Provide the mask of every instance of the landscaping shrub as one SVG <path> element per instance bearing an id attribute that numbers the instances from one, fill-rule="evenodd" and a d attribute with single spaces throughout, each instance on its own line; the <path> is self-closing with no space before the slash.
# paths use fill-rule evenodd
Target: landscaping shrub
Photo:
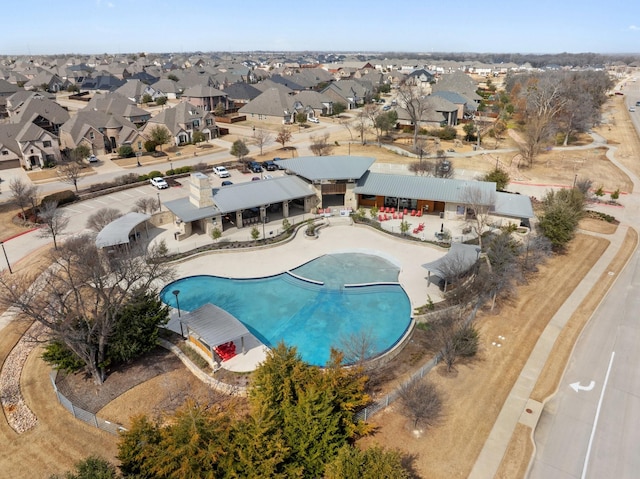
<path id="1" fill-rule="evenodd" d="M 143 178 L 137 174 L 133 173 L 129 173 L 118 177 L 113 180 L 113 186 L 118 186 L 136 183 L 146 178 Z M 161 177 L 161 174 L 157 175 Z"/>
<path id="2" fill-rule="evenodd" d="M 157 170 L 153 170 L 146 175 L 148 179 L 152 178 L 159 177 L 163 176 L 161 172 Z M 173 171 L 177 171 L 177 168 L 176 170 Z"/>
<path id="3" fill-rule="evenodd" d="M 66 190 L 54 193 L 53 193 L 44 197 L 41 202 L 42 205 L 48 202 L 57 202 L 58 206 L 62 206 L 62 205 L 71 203 L 77 200 L 77 196 L 75 194 L 72 190 Z"/>
<path id="4" fill-rule="evenodd" d="M 135 156 L 135 153 L 133 149 L 130 145 L 123 145 L 118 148 L 118 152 L 119 156 L 123 158 L 127 158 Z"/>
<path id="5" fill-rule="evenodd" d="M 145 151 L 151 153 L 155 152 L 156 146 L 157 148 L 157 144 L 155 141 L 151 140 L 148 140 L 144 142 L 144 147 Z"/>

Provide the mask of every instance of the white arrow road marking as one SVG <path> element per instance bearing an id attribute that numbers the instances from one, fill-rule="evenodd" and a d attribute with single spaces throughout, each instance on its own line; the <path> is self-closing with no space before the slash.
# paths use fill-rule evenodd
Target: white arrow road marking
<path id="1" fill-rule="evenodd" d="M 595 381 L 592 380 L 588 386 L 582 386 L 581 387 L 580 382 L 571 383 L 570 386 L 574 391 L 578 392 L 581 390 L 586 391 L 590 391 L 593 389 L 595 385 Z"/>

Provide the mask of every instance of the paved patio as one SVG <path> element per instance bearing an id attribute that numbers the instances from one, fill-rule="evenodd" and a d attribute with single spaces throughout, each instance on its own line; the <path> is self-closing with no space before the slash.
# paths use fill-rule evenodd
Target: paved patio
<path id="1" fill-rule="evenodd" d="M 399 281 L 409 297 L 412 309 L 425 304 L 429 297 L 436 302 L 442 299 L 442 293 L 435 284 L 428 285 L 427 272 L 421 265 L 444 256 L 448 250 L 430 243 L 399 239 L 369 227 L 352 224 L 351 218 L 326 217 L 328 225 L 319 230 L 317 239 L 308 239 L 301 230 L 291 241 L 282 244 L 252 248 L 209 251 L 176 263 L 177 278 L 200 274 L 210 274 L 225 277 L 247 278 L 274 275 L 294 268 L 322 255 L 332 253 L 356 252 L 381 255 L 400 267 Z M 171 252 L 182 252 L 207 244 L 212 244 L 213 240 L 202 234 L 196 234 L 179 242 L 173 237 L 174 225 L 149 230 L 153 241 L 165 240 Z M 266 357 L 266 349 L 260 344 L 252 348 L 247 348 L 247 352 L 223 363 L 223 367 L 235 371 L 251 371 Z M 446 222 L 436 215 L 407 219 L 412 224 L 410 232 L 417 226 L 418 221 L 426 225 L 420 235 L 435 237 L 435 232 L 439 232 L 442 224 L 448 229 L 465 226 L 462 222 Z M 224 233 L 227 241 L 250 240 L 250 228 L 231 229 Z M 282 230 L 281 221 L 265 224 L 265 235 L 269 238 L 271 230 L 275 236 Z M 383 229 L 399 232 L 400 220 L 390 220 L 383 223 Z M 302 215 L 288 219 L 295 224 L 301 223 L 313 215 Z M 179 327 L 175 320 L 176 313 L 174 309 L 169 327 L 179 332 Z"/>

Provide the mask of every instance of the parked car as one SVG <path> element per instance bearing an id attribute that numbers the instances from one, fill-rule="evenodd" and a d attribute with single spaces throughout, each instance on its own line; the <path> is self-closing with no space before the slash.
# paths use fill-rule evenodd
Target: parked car
<path id="1" fill-rule="evenodd" d="M 278 166 L 272 160 L 268 160 L 263 162 L 262 161 L 262 166 L 265 170 L 270 171 L 274 171 L 278 169 Z"/>
<path id="2" fill-rule="evenodd" d="M 634 112 L 636 111 L 635 107 L 631 106 L 633 107 L 629 107 L 629 112 Z"/>
<path id="3" fill-rule="evenodd" d="M 283 170 L 287 168 L 283 167 L 280 163 L 277 163 L 283 159 L 279 157 L 275 157 L 273 160 L 274 164 L 276 164 L 278 170 Z"/>
<path id="4" fill-rule="evenodd" d="M 318 124 L 319 123 L 319 119 L 315 117 L 312 117 L 308 118 L 308 120 L 309 122 Z"/>
<path id="5" fill-rule="evenodd" d="M 226 186 L 233 185 L 233 182 L 228 180 L 224 180 L 226 181 L 222 181 L 221 186 Z"/>
<path id="6" fill-rule="evenodd" d="M 218 177 L 223 178 L 227 178 L 231 176 L 227 169 L 223 166 L 215 166 L 214 168 L 213 166 L 213 171 Z"/>
<path id="7" fill-rule="evenodd" d="M 155 177 L 150 179 L 150 183 L 154 186 L 159 189 L 165 189 L 169 187 L 168 183 L 166 181 L 163 177 Z"/>
<path id="8" fill-rule="evenodd" d="M 259 177 L 252 177 L 252 180 L 250 181 L 259 181 L 262 179 Z"/>
<path id="9" fill-rule="evenodd" d="M 636 105 L 635 103 L 636 106 L 640 106 L 640 101 L 636 101 Z"/>
<path id="10" fill-rule="evenodd" d="M 248 167 L 251 172 L 258 173 L 263 172 L 262 167 L 259 162 L 254 161 L 251 161 L 248 163 Z"/>
<path id="11" fill-rule="evenodd" d="M 98 159 L 95 154 L 94 156 L 93 154 L 91 155 L 90 155 L 88 159 L 89 163 L 97 163 L 98 161 Z"/>
<path id="12" fill-rule="evenodd" d="M 385 111 L 387 111 L 391 109 L 391 106 L 390 105 L 387 105 L 383 106 L 382 110 Z"/>
<path id="13" fill-rule="evenodd" d="M 263 176 L 264 181 L 265 180 L 274 178 L 273 177 L 273 176 L 269 174 L 267 174 Z"/>

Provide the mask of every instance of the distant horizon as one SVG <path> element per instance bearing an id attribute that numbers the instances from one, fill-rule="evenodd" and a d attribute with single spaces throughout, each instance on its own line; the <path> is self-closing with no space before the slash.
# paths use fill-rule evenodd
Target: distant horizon
<path id="1" fill-rule="evenodd" d="M 191 50 L 189 51 L 151 51 L 95 52 L 30 53 L 22 54 L 4 54 L 0 53 L 0 57 L 48 57 L 71 56 L 129 56 L 134 55 L 138 56 L 169 55 L 224 54 L 237 55 L 241 54 L 256 55 L 262 54 L 267 55 L 285 55 L 289 54 L 304 55 L 310 55 L 319 54 L 352 56 L 363 55 L 380 56 L 385 55 L 427 57 L 435 56 L 452 55 L 458 56 L 467 55 L 481 56 L 492 55 L 547 56 L 570 55 L 570 56 L 593 55 L 605 57 L 636 56 L 640 58 L 640 52 L 594 52 L 590 51 L 576 52 L 520 52 L 498 51 L 493 52 L 487 51 L 437 51 L 431 52 L 409 51 L 353 51 L 345 50 L 341 51 L 335 50 L 239 50 L 235 51 L 219 50 Z"/>
<path id="2" fill-rule="evenodd" d="M 371 0 L 366 5 L 335 0 L 327 0 L 318 8 L 292 0 L 279 0 L 275 6 L 256 0 L 247 0 L 221 5 L 194 6 L 163 0 L 68 0 L 54 8 L 43 0 L 24 0 L 16 5 L 9 21 L 2 22 L 0 32 L 0 56 L 110 55 L 146 53 L 150 54 L 208 52 L 280 52 L 391 53 L 424 54 L 444 53 L 546 55 L 590 53 L 604 55 L 637 55 L 640 42 L 640 2 L 612 0 L 606 3 L 594 0 L 522 0 L 516 4 L 505 0 L 494 0 L 489 6 L 466 0 L 459 0 L 454 7 L 444 3 L 432 4 L 401 2 L 391 5 L 380 0 Z M 39 15 L 19 14 L 20 10 Z"/>

